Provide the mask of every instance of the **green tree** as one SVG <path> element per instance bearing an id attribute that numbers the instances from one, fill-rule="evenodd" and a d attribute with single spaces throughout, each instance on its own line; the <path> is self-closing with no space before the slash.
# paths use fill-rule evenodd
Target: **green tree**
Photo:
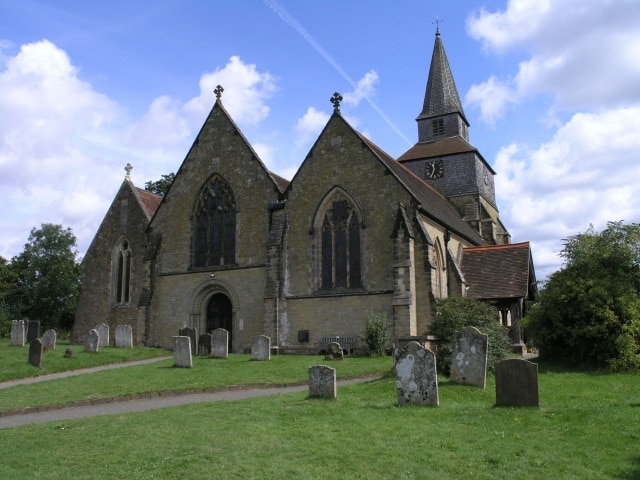
<path id="1" fill-rule="evenodd" d="M 367 349 L 368 354 L 371 356 L 377 356 L 384 355 L 386 349 L 389 343 L 390 338 L 389 327 L 389 320 L 386 313 L 381 313 L 367 312 L 367 321 L 361 337 L 363 342 Z"/>
<path id="2" fill-rule="evenodd" d="M 10 331 L 11 325 L 11 321 L 15 315 L 10 306 L 6 300 L 7 295 L 12 291 L 16 289 L 17 275 L 13 270 L 7 259 L 0 256 L 0 336 L 6 336 Z"/>
<path id="3" fill-rule="evenodd" d="M 640 224 L 625 225 L 621 222 L 612 222 L 601 232 L 597 232 L 591 227 L 585 232 L 568 239 L 560 255 L 564 260 L 563 268 L 552 274 L 526 319 L 525 324 L 528 334 L 540 351 L 541 358 L 616 370 L 636 368 L 640 367 Z"/>
<path id="4" fill-rule="evenodd" d="M 145 184 L 145 190 L 159 195 L 164 196 L 167 192 L 175 177 L 175 173 L 173 172 L 167 175 L 162 175 L 160 180 L 154 181 L 147 181 Z"/>
<path id="5" fill-rule="evenodd" d="M 80 284 L 80 266 L 76 259 L 76 238 L 70 229 L 54 224 L 42 224 L 40 229 L 33 228 L 22 253 L 12 259 L 11 268 L 17 275 L 16 289 L 7 295 L 6 300 L 13 311 L 20 311 L 20 316 L 41 321 L 42 328 L 53 328 L 68 331 L 72 327 Z"/>
<path id="6" fill-rule="evenodd" d="M 482 333 L 488 335 L 488 350 L 487 369 L 492 373 L 495 369 L 495 364 L 501 360 L 510 352 L 511 346 L 508 336 L 508 329 L 499 323 L 499 313 L 496 307 L 483 301 L 461 297 L 451 297 L 437 302 L 435 306 L 435 319 L 428 332 L 437 338 L 436 364 L 439 372 L 445 374 L 450 374 L 451 360 L 453 349 L 453 334 L 469 326 L 475 327 Z"/>

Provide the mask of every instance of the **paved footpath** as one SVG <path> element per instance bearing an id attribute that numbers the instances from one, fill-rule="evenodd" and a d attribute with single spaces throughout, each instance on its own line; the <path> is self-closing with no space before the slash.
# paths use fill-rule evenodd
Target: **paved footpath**
<path id="1" fill-rule="evenodd" d="M 145 411 L 188 404 L 222 401 L 231 401 L 276 394 L 299 392 L 307 390 L 308 384 L 283 387 L 243 387 L 220 391 L 204 393 L 188 393 L 169 396 L 156 396 L 120 401 L 116 399 L 111 403 L 105 403 L 82 406 L 72 405 L 65 407 L 29 413 L 0 416 L 0 429 L 32 424 L 60 421 L 106 415 Z M 0 388 L 49 380 L 116 368 L 120 368 L 163 360 L 171 357 L 163 357 L 145 360 L 59 373 L 44 376 L 1 383 Z M 383 376 L 378 375 L 337 381 L 337 386 L 342 386 L 369 381 Z"/>

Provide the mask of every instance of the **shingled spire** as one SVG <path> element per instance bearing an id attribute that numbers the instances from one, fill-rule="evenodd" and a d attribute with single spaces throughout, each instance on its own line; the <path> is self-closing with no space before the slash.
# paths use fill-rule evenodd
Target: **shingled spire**
<path id="1" fill-rule="evenodd" d="M 468 141 L 468 125 L 442 41 L 439 30 L 437 29 L 422 112 L 417 118 L 419 138 L 420 143 L 458 135 Z"/>

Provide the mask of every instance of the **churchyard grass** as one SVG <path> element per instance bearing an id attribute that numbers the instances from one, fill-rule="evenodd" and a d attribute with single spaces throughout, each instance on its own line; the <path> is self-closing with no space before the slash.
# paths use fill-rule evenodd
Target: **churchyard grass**
<path id="1" fill-rule="evenodd" d="M 153 411 L 49 423 L 1 430 L 0 441 L 4 459 L 0 464 L 0 478 L 83 479 L 125 478 L 132 479 L 217 478 L 233 479 L 270 478 L 323 479 L 327 477 L 381 479 L 461 478 L 484 479 L 511 478 L 614 479 L 640 479 L 640 391 L 638 374 L 603 374 L 540 367 L 540 408 L 496 408 L 494 379 L 489 377 L 486 390 L 453 384 L 440 379 L 440 407 L 397 407 L 394 378 L 390 375 L 380 380 L 339 388 L 337 400 L 308 399 L 305 392 L 270 396 L 239 401 L 189 405 Z M 257 363 L 252 367 L 266 368 L 268 363 Z M 196 370 L 183 369 L 180 373 L 195 374 Z"/>
<path id="2" fill-rule="evenodd" d="M 72 370 L 137 360 L 161 356 L 172 355 L 167 350 L 147 347 L 135 347 L 131 349 L 104 347 L 97 354 L 85 352 L 83 345 L 72 345 L 68 342 L 58 340 L 55 350 L 50 350 L 44 353 L 42 368 L 38 368 L 27 363 L 29 346 L 19 347 L 10 346 L 10 339 L 0 339 L 0 382 L 22 378 L 32 377 Z M 64 353 L 67 348 L 71 348 L 74 355 L 70 358 L 64 358 Z"/>

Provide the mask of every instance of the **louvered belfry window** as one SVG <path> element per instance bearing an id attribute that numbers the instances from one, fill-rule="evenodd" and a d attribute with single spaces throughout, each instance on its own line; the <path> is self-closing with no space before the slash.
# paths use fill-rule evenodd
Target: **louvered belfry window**
<path id="1" fill-rule="evenodd" d="M 321 243 L 321 289 L 339 289 L 358 288 L 362 287 L 361 272 L 361 255 L 360 224 L 357 213 L 347 200 L 340 199 L 333 202 L 330 209 L 325 214 L 322 222 Z"/>
<path id="2" fill-rule="evenodd" d="M 215 175 L 209 181 L 201 193 L 197 201 L 195 211 L 195 234 L 194 265 L 198 267 L 235 265 L 236 231 L 236 206 L 233 193 L 229 184 L 221 176 Z"/>

